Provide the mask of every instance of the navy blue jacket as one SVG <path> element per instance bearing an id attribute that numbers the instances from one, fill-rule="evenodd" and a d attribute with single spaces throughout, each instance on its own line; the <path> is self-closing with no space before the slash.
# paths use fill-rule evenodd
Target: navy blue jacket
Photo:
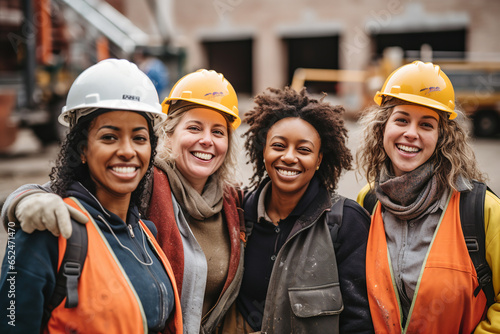
<path id="1" fill-rule="evenodd" d="M 36 333 L 40 332 L 44 304 L 51 297 L 55 287 L 58 258 L 58 238 L 47 231 L 36 231 L 30 235 L 18 229 L 15 237 L 7 248 L 3 262 L 0 279 L 0 333 Z M 130 206 L 126 224 L 118 216 L 104 209 L 91 193 L 86 190 L 81 184 L 76 183 L 71 186 L 68 195 L 77 198 L 91 215 L 101 230 L 110 245 L 125 271 L 140 299 L 145 313 L 150 331 L 161 331 L 174 307 L 174 295 L 171 283 L 163 266 L 155 254 L 139 226 L 139 213 L 136 207 Z M 7 317 L 6 311 L 13 301 L 15 302 L 15 328 L 12 324 L 12 317 Z M 142 220 L 156 237 L 156 226 L 150 221 Z M 130 249 L 142 262 L 147 263 L 154 261 L 152 265 L 141 264 L 126 247 Z M 15 255 L 15 262 L 9 263 L 9 255 Z M 13 289 L 15 296 L 10 293 Z M 10 284 L 15 281 L 15 285 Z"/>

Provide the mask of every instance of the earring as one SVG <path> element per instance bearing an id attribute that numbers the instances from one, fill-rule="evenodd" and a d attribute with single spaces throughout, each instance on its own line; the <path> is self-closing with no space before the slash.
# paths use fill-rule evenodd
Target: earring
<path id="1" fill-rule="evenodd" d="M 86 160 L 82 159 L 82 164 L 86 164 Z"/>
<path id="2" fill-rule="evenodd" d="M 318 165 L 316 168 L 316 170 L 319 170 L 320 166 Z"/>

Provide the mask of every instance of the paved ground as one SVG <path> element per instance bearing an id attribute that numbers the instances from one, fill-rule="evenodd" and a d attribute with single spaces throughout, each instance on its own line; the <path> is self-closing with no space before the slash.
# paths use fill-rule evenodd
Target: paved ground
<path id="1" fill-rule="evenodd" d="M 2 203 L 8 194 L 24 183 L 45 183 L 48 179 L 48 175 L 58 152 L 59 147 L 55 145 L 44 149 L 30 131 L 24 129 L 19 135 L 9 154 L 0 154 L 0 203 Z M 500 164 L 500 138 L 493 139 L 474 139 L 473 144 L 480 166 L 490 177 L 489 185 L 496 193 L 500 195 L 500 173 L 498 172 Z M 350 171 L 345 174 L 340 181 L 338 189 L 339 193 L 349 198 L 355 199 L 358 191 L 365 183 L 364 179 L 357 179 L 354 172 Z M 361 135 L 358 125 L 352 121 L 346 122 L 350 137 L 348 145 L 354 153 Z M 241 150 L 240 162 L 243 182 L 247 184 L 251 169 L 250 165 L 245 164 L 246 158 Z M 0 227 L 0 259 L 2 259 L 5 247 L 6 237 L 4 229 Z M 248 127 L 244 124 L 237 130 L 242 134 Z"/>

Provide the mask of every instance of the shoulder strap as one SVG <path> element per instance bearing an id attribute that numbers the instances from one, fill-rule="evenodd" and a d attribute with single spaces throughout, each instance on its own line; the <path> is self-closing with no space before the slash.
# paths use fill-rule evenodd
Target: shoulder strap
<path id="1" fill-rule="evenodd" d="M 246 246 L 246 229 L 244 215 L 243 202 L 244 196 L 244 192 L 241 188 L 236 188 L 237 195 L 236 200 L 236 209 L 237 209 L 240 222 L 240 239 Z"/>
<path id="2" fill-rule="evenodd" d="M 473 181 L 473 190 L 461 192 L 460 199 L 460 218 L 465 241 L 472 261 L 475 267 L 478 277 L 479 285 L 474 294 L 476 296 L 482 288 L 487 298 L 487 307 L 494 303 L 494 292 L 492 282 L 492 275 L 491 270 L 486 260 L 484 220 L 484 209 L 485 195 L 487 187 L 484 183 Z"/>
<path id="3" fill-rule="evenodd" d="M 371 215 L 375 206 L 377 202 L 377 198 L 374 190 L 372 187 L 366 194 L 363 200 L 363 206 L 368 212 Z"/>
<path id="4" fill-rule="evenodd" d="M 333 204 L 330 210 L 326 214 L 326 222 L 329 228 L 333 244 L 336 250 L 338 246 L 337 240 L 338 232 L 342 224 L 344 203 L 346 198 L 339 195 L 335 195 L 332 200 Z"/>
<path id="5" fill-rule="evenodd" d="M 67 297 L 65 305 L 66 308 L 75 308 L 78 304 L 78 281 L 86 258 L 88 246 L 88 238 L 86 225 L 78 223 L 71 218 L 71 222 L 73 231 L 71 236 L 67 241 L 65 253 L 60 267 L 56 277 L 56 285 L 53 293 L 49 301 L 44 307 L 43 322 L 42 329 L 47 324 L 53 310 Z"/>

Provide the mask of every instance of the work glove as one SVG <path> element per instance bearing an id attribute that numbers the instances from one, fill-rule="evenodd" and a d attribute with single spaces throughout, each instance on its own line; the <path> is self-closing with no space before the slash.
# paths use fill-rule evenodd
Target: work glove
<path id="1" fill-rule="evenodd" d="M 20 224 L 22 230 L 27 233 L 31 233 L 35 230 L 49 230 L 53 235 L 58 236 L 61 234 L 66 239 L 70 237 L 72 232 L 71 218 L 80 223 L 84 224 L 89 220 L 84 214 L 65 203 L 61 197 L 55 194 L 49 193 L 36 193 L 22 198 L 17 204 L 15 211 L 15 215 Z"/>

